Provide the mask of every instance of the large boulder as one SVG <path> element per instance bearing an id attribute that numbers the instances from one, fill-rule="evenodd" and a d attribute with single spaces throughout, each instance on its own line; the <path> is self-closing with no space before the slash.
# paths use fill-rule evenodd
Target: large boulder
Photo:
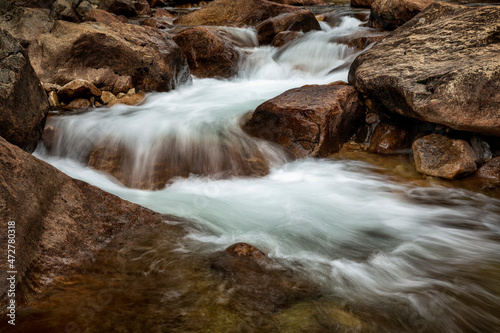
<path id="1" fill-rule="evenodd" d="M 386 37 L 373 47 L 356 58 L 349 72 L 349 82 L 361 92 L 392 112 L 429 122 L 441 124 L 459 130 L 476 132 L 488 135 L 500 136 L 500 67 L 500 35 L 497 30 L 500 23 L 500 7 L 467 7 L 438 2 L 433 4 L 415 18 Z"/>
<path id="2" fill-rule="evenodd" d="M 173 42 L 167 33 L 148 27 L 143 27 L 130 24 L 113 23 L 105 24 L 89 22 L 78 24 L 62 21 L 57 21 L 51 32 L 40 36 L 37 40 L 30 45 L 29 52 L 35 72 L 43 82 L 49 82 L 63 85 L 76 79 L 81 79 L 89 81 L 101 90 L 107 90 L 116 93 L 130 88 L 130 84 L 139 90 L 148 91 L 168 91 L 188 81 L 190 77 L 186 57 L 179 47 Z"/>
<path id="3" fill-rule="evenodd" d="M 263 0 L 215 0 L 199 10 L 185 15 L 174 21 L 175 24 L 184 25 L 201 25 L 224 26 L 234 26 L 238 27 L 251 26 L 255 26 L 268 19 L 284 13 L 296 12 L 302 10 L 291 6 L 278 4 Z"/>
<path id="4" fill-rule="evenodd" d="M 41 136 L 49 108 L 48 98 L 46 93 L 35 73 L 28 58 L 20 44 L 8 33 L 4 30 L 0 30 L 0 136 L 14 144 L 29 152 L 34 151 Z"/>
<path id="5" fill-rule="evenodd" d="M 261 45 L 266 45 L 271 44 L 276 35 L 281 32 L 288 31 L 307 32 L 315 30 L 321 30 L 319 23 L 313 14 L 308 10 L 301 10 L 301 11 L 289 13 L 285 13 L 269 19 L 263 22 L 257 26 L 258 40 Z"/>
<path id="6" fill-rule="evenodd" d="M 477 167 L 476 163 L 477 159 L 476 153 L 466 141 L 458 139 L 452 139 L 439 134 L 431 134 L 426 136 L 418 138 L 413 142 L 412 147 L 414 157 L 417 171 L 426 175 L 450 179 L 455 179 L 472 173 L 476 171 Z"/>
<path id="7" fill-rule="evenodd" d="M 91 258 L 95 252 L 109 241 L 120 231 L 129 229 L 136 225 L 160 223 L 161 218 L 158 214 L 109 194 L 81 181 L 72 179 L 61 172 L 0 138 L 0 227 L 5 231 L 0 233 L 0 245 L 6 250 L 8 241 L 7 230 L 15 230 L 16 261 L 13 268 L 7 268 L 7 260 L 0 261 L 0 299 L 6 299 L 7 286 L 6 271 L 16 270 L 16 305 L 24 303 L 59 276 L 66 274 L 68 270 Z M 8 227 L 15 224 L 15 228 L 8 229 Z"/>
<path id="8" fill-rule="evenodd" d="M 327 85 L 311 85 L 289 90 L 257 107 L 251 117 L 243 126 L 244 130 L 254 136 L 280 144 L 288 151 L 297 157 L 316 156 L 320 157 L 326 156 L 339 150 L 342 143 L 352 135 L 364 112 L 359 101 L 358 93 L 354 87 L 339 83 Z"/>
<path id="9" fill-rule="evenodd" d="M 122 16 L 118 16 L 100 9 L 93 9 L 85 14 L 83 17 L 83 21 L 85 21 L 96 22 L 105 24 L 118 23 L 123 22 L 121 23 L 126 23 L 120 18 L 126 18 Z"/>
<path id="10" fill-rule="evenodd" d="M 240 59 L 240 53 L 236 48 L 230 39 L 217 29 L 204 27 L 195 27 L 183 31 L 174 37 L 173 39 L 186 55 L 191 74 L 201 78 L 214 77 L 219 77 L 228 78 L 236 74 L 238 69 L 238 63 Z"/>
<path id="11" fill-rule="evenodd" d="M 380 28 L 387 30 L 393 30 L 407 22 L 431 4 L 435 0 L 375 0 L 370 3 L 371 11 L 369 21 L 369 27 Z"/>
<path id="12" fill-rule="evenodd" d="M 47 33 L 51 30 L 55 23 L 55 22 L 51 16 L 51 9 L 17 7 L 5 13 L 4 15 L 0 16 L 0 28 L 5 29 L 25 47 L 38 38 L 42 34 Z"/>

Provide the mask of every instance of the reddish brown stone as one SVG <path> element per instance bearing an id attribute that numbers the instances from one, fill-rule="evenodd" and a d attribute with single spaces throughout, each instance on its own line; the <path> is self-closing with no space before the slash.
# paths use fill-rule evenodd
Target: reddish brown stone
<path id="1" fill-rule="evenodd" d="M 280 47 L 301 37 L 303 34 L 302 32 L 294 31 L 282 31 L 284 32 L 279 32 L 273 39 L 271 45 L 272 46 L 276 47 Z"/>
<path id="2" fill-rule="evenodd" d="M 495 184 L 500 186 L 500 157 L 495 157 L 479 168 L 479 170 L 475 173 L 475 177 L 477 177 Z"/>
<path id="3" fill-rule="evenodd" d="M 270 44 L 278 33 L 286 31 L 300 31 L 304 33 L 315 30 L 321 30 L 319 23 L 314 16 L 309 10 L 302 10 L 297 12 L 287 13 L 268 19 L 257 26 L 258 40 L 261 45 L 266 45 Z"/>
<path id="4" fill-rule="evenodd" d="M 306 86 L 290 90 L 260 105 L 243 127 L 251 135 L 277 143 L 281 145 L 296 157 L 315 156 L 326 156 L 339 150 L 342 144 L 354 133 L 357 123 L 362 119 L 364 112 L 359 100 L 358 92 L 352 87 L 342 82 L 334 84 L 317 86 L 316 85 Z"/>
<path id="5" fill-rule="evenodd" d="M 369 22 L 370 27 L 379 28 L 386 30 L 393 30 L 407 22 L 431 4 L 435 0 L 375 0 L 370 4 L 371 12 Z"/>
<path id="6" fill-rule="evenodd" d="M 226 248 L 225 251 L 229 253 L 233 254 L 237 256 L 245 256 L 249 257 L 253 259 L 262 259 L 266 258 L 266 254 L 257 248 L 249 244 L 245 243 L 236 243 Z"/>
<path id="7" fill-rule="evenodd" d="M 214 77 L 220 77 L 229 78 L 237 73 L 238 65 L 240 54 L 236 49 L 231 40 L 228 38 L 217 29 L 204 27 L 195 27 L 183 31 L 173 38 L 186 55 L 191 73 L 196 76 L 201 78 Z"/>
<path id="8" fill-rule="evenodd" d="M 372 153 L 383 154 L 395 154 L 406 153 L 410 148 L 410 133 L 406 129 L 390 124 L 381 122 L 377 126 L 374 131 L 368 151 Z"/>
<path id="9" fill-rule="evenodd" d="M 60 88 L 57 93 L 59 100 L 66 102 L 79 98 L 85 98 L 98 97 L 101 95 L 101 91 L 90 82 L 85 80 L 78 79 L 68 83 Z"/>
<path id="10" fill-rule="evenodd" d="M 157 8 L 154 13 L 153 17 L 158 18 L 175 18 L 175 15 L 170 12 L 166 10 L 161 8 Z"/>
<path id="11" fill-rule="evenodd" d="M 117 23 L 121 23 L 120 19 L 115 15 L 106 11 L 99 9 L 94 9 L 88 12 L 87 12 L 83 18 L 84 21 L 96 22 L 106 24 Z"/>

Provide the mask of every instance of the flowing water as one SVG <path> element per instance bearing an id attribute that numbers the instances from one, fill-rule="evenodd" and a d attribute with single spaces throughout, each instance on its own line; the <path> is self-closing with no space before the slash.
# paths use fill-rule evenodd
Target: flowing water
<path id="1" fill-rule="evenodd" d="M 348 78 L 345 63 L 351 62 L 357 51 L 332 41 L 337 37 L 366 30 L 356 18 L 344 17 L 337 28 L 322 24 L 323 31 L 310 33 L 284 49 L 268 47 L 247 47 L 242 50 L 248 57 L 241 63 L 239 76 L 230 80 L 194 79 L 191 84 L 168 93 L 150 94 L 142 105 L 94 109 L 78 114 L 53 116 L 48 124 L 60 130 L 50 154 L 43 146 L 35 154 L 71 176 L 88 182 L 114 194 L 162 213 L 178 216 L 192 222 L 166 222 L 165 227 L 123 236 L 102 252 L 94 264 L 62 282 L 38 302 L 20 314 L 23 332 L 101 332 L 105 331 L 166 332 L 497 332 L 500 328 L 500 200 L 466 190 L 433 186 L 421 187 L 394 181 L 373 165 L 359 161 L 336 159 L 306 159 L 291 161 L 279 147 L 247 136 L 238 126 L 243 118 L 261 103 L 291 88 L 309 84 L 324 84 Z M 175 160 L 177 165 L 203 164 L 189 170 L 189 177 L 174 178 L 164 187 L 156 191 L 128 188 L 109 175 L 85 165 L 93 147 L 104 143 L 123 146 L 131 156 L 129 174 L 133 179 L 147 177 L 159 154 L 165 160 Z M 251 266 L 241 276 L 214 254 L 235 242 L 249 242 L 269 254 L 270 262 L 265 270 Z M 256 157 L 264 161 L 268 169 L 264 176 L 244 175 L 240 167 Z M 235 28 L 232 33 L 247 41 L 255 41 L 255 31 Z"/>

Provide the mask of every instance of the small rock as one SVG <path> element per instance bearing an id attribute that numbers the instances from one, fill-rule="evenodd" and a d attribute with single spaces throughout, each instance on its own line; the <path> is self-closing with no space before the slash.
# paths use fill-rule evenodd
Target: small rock
<path id="1" fill-rule="evenodd" d="M 134 95 L 129 95 L 123 94 L 124 96 L 120 98 L 120 94 L 118 95 L 118 99 L 116 99 L 112 101 L 107 105 L 109 106 L 113 106 L 117 104 L 134 105 L 141 103 L 145 96 L 145 92 L 141 92 Z"/>
<path id="2" fill-rule="evenodd" d="M 495 157 L 482 166 L 475 174 L 474 176 L 491 182 L 495 185 L 500 185 L 500 157 Z"/>
<path id="3" fill-rule="evenodd" d="M 121 92 L 127 92 L 131 89 L 133 88 L 133 84 L 132 79 L 130 76 L 120 76 L 114 81 L 113 88 L 113 94 L 118 94 Z"/>
<path id="4" fill-rule="evenodd" d="M 60 107 L 60 105 L 57 93 L 56 91 L 49 91 L 48 94 L 48 98 L 50 107 L 52 108 L 56 108 Z"/>
<path id="5" fill-rule="evenodd" d="M 175 15 L 166 10 L 161 8 L 157 8 L 154 13 L 153 17 L 158 18 L 175 18 Z"/>
<path id="6" fill-rule="evenodd" d="M 52 126 L 47 126 L 44 130 L 41 138 L 42 142 L 47 149 L 52 149 L 57 138 L 57 133 L 54 127 Z"/>
<path id="7" fill-rule="evenodd" d="M 127 96 L 129 96 L 125 93 L 122 92 L 118 94 L 117 97 L 119 99 L 121 99 Z"/>
<path id="8" fill-rule="evenodd" d="M 152 13 L 150 5 L 147 0 L 136 0 L 134 4 L 135 9 L 137 17 L 138 16 L 151 16 L 151 12 Z"/>
<path id="9" fill-rule="evenodd" d="M 439 134 L 432 134 L 416 139 L 413 143 L 412 147 L 417 171 L 424 174 L 449 179 L 455 179 L 472 173 L 477 170 L 476 159 L 476 153 L 465 140 L 451 139 Z"/>
<path id="10" fill-rule="evenodd" d="M 297 31 L 284 31 L 279 33 L 274 37 L 274 38 L 271 44 L 271 46 L 277 47 L 281 47 L 288 43 L 297 39 L 305 35 L 301 32 Z"/>
<path id="11" fill-rule="evenodd" d="M 58 90 L 58 97 L 64 101 L 68 101 L 79 98 L 80 99 L 84 99 L 94 97 L 98 97 L 101 95 L 101 91 L 91 83 L 89 81 L 83 80 L 78 79 L 70 82 L 62 87 L 62 88 Z"/>
<path id="12" fill-rule="evenodd" d="M 284 31 L 300 31 L 304 33 L 315 30 L 322 30 L 318 22 L 312 13 L 308 10 L 300 10 L 302 11 L 283 14 L 269 19 L 263 22 L 256 27 L 258 35 L 258 40 L 261 45 L 270 45 L 277 34 Z"/>
<path id="13" fill-rule="evenodd" d="M 108 104 L 117 99 L 117 97 L 112 93 L 108 91 L 102 91 L 102 93 L 100 97 L 102 102 L 105 104 Z"/>
<path id="14" fill-rule="evenodd" d="M 379 122 L 379 118 L 378 114 L 370 112 L 370 113 L 367 114 L 365 118 L 365 122 L 368 124 L 374 124 L 378 122 Z"/>
<path id="15" fill-rule="evenodd" d="M 370 145 L 368 151 L 372 153 L 383 154 L 397 154 L 407 152 L 404 150 L 409 150 L 410 133 L 406 129 L 390 124 L 381 122 L 377 126 L 372 137 Z"/>
<path id="16" fill-rule="evenodd" d="M 76 9 L 77 12 L 80 17 L 84 17 L 88 12 L 94 9 L 94 7 L 87 1 L 82 1 L 78 6 Z"/>
<path id="17" fill-rule="evenodd" d="M 52 83 L 43 83 L 43 86 L 46 92 L 49 93 L 51 91 L 58 91 L 61 87 L 60 85 Z"/>
<path id="18" fill-rule="evenodd" d="M 127 93 L 127 95 L 135 95 L 136 93 L 136 92 L 135 88 L 131 88 Z"/>
<path id="19" fill-rule="evenodd" d="M 71 110 L 76 110 L 81 109 L 88 108 L 92 106 L 91 102 L 87 99 L 79 98 L 80 99 L 76 99 L 70 102 L 65 108 Z"/>
<path id="20" fill-rule="evenodd" d="M 234 255 L 239 256 L 244 256 L 249 257 L 253 259 L 259 259 L 257 260 L 263 259 L 267 257 L 266 254 L 257 248 L 249 244 L 240 242 L 232 245 L 226 248 L 225 251 Z"/>
<path id="21" fill-rule="evenodd" d="M 489 144 L 477 136 L 474 136 L 470 141 L 471 146 L 474 150 L 476 153 L 477 157 L 477 161 L 480 165 L 488 161 L 492 158 L 492 155 Z"/>

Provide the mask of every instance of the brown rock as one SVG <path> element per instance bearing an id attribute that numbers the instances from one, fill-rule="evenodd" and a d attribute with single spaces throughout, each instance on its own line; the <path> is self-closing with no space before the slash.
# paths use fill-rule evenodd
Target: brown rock
<path id="1" fill-rule="evenodd" d="M 321 0 L 270 0 L 273 2 L 281 4 L 296 6 L 311 6 L 324 5 L 328 4 L 325 1 Z"/>
<path id="2" fill-rule="evenodd" d="M 477 157 L 474 151 L 466 141 L 448 138 L 442 135 L 436 134 L 431 134 L 415 140 L 412 145 L 413 152 L 417 171 L 427 175 L 449 179 L 455 179 L 472 173 L 477 170 L 476 161 Z"/>
<path id="3" fill-rule="evenodd" d="M 127 17 L 136 16 L 136 10 L 135 6 L 134 1 L 130 0 L 104 0 L 99 2 L 99 7 L 97 8 L 119 15 L 123 15 Z"/>
<path id="4" fill-rule="evenodd" d="M 11 143 L 16 145 L 29 152 L 34 151 L 41 136 L 45 123 L 49 108 L 49 104 L 47 95 L 40 81 L 37 77 L 23 48 L 11 35 L 4 30 L 0 30 L 0 136 Z"/>
<path id="5" fill-rule="evenodd" d="M 49 32 L 53 27 L 55 22 L 50 14 L 50 9 L 20 7 L 16 7 L 4 15 L 0 16 L 0 29 L 5 29 L 20 43 L 24 46 L 26 46 L 37 38 L 42 34 Z"/>
<path id="6" fill-rule="evenodd" d="M 353 34 L 354 35 L 343 36 L 339 36 L 330 40 L 340 44 L 344 44 L 358 49 L 363 50 L 371 44 L 381 41 L 388 33 L 366 35 L 366 32 L 362 32 Z"/>
<path id="7" fill-rule="evenodd" d="M 409 131 L 401 127 L 391 124 L 380 122 L 376 127 L 372 137 L 368 151 L 372 153 L 383 154 L 397 154 L 406 153 L 410 148 L 410 135 Z"/>
<path id="8" fill-rule="evenodd" d="M 351 0 L 351 7 L 369 8 L 370 8 L 371 4 L 376 0 Z"/>
<path id="9" fill-rule="evenodd" d="M 356 58 L 349 71 L 349 81 L 361 92 L 392 112 L 428 122 L 441 124 L 459 130 L 475 132 L 489 135 L 500 136 L 500 74 L 500 55 L 498 31 L 496 27 L 500 24 L 500 7 L 467 7 L 453 5 L 437 1 L 412 20 L 389 35 L 373 47 Z"/>
<path id="10" fill-rule="evenodd" d="M 258 36 L 259 43 L 262 45 L 266 45 L 271 44 L 275 36 L 279 33 L 285 31 L 300 31 L 304 33 L 315 30 L 322 30 L 318 22 L 312 13 L 308 9 L 295 12 L 282 14 L 276 17 L 271 18 L 263 22 L 256 27 Z"/>
<path id="11" fill-rule="evenodd" d="M 422 11 L 431 4 L 435 0 L 375 0 L 370 4 L 371 12 L 369 22 L 369 27 L 380 28 L 387 30 L 393 30 L 410 20 L 416 15 Z"/>
<path id="12" fill-rule="evenodd" d="M 60 100 L 67 102 L 79 98 L 86 98 L 97 97 L 101 96 L 101 91 L 90 82 L 85 80 L 78 79 L 70 82 L 65 85 L 58 90 L 57 94 Z"/>
<path id="13" fill-rule="evenodd" d="M 186 55 L 191 73 L 196 76 L 201 78 L 214 77 L 220 77 L 229 78 L 237 73 L 238 65 L 240 58 L 240 54 L 236 49 L 231 40 L 228 38 L 217 29 L 202 27 L 195 27 L 183 31 L 174 37 L 173 39 L 179 46 Z"/>
<path id="14" fill-rule="evenodd" d="M 279 15 L 285 13 L 300 11 L 300 9 L 290 6 L 278 4 L 263 0 L 216 0 L 211 2 L 206 6 L 198 10 L 181 17 L 174 21 L 175 24 L 184 25 L 201 25 L 224 26 L 235 26 L 239 27 L 250 26 L 255 26 L 268 19 Z"/>
<path id="15" fill-rule="evenodd" d="M 186 58 L 182 51 L 171 39 L 167 33 L 148 27 L 142 27 L 130 24 L 112 23 L 107 25 L 100 23 L 87 22 L 79 24 L 62 21 L 58 21 L 50 33 L 39 36 L 36 42 L 31 44 L 29 50 L 33 65 L 39 77 L 45 82 L 64 84 L 76 79 L 88 80 L 100 89 L 114 92 L 127 91 L 134 86 L 143 91 L 168 91 L 189 80 L 190 76 Z"/>
<path id="16" fill-rule="evenodd" d="M 279 32 L 273 39 L 271 46 L 277 47 L 281 47 L 288 43 L 297 39 L 303 36 L 303 32 L 293 31 L 282 31 L 284 32 Z"/>
<path id="17" fill-rule="evenodd" d="M 49 150 L 51 150 L 56 143 L 56 142 L 59 138 L 58 133 L 54 127 L 52 126 L 46 126 L 42 134 L 41 140 L 45 147 Z"/>
<path id="18" fill-rule="evenodd" d="M 136 105 L 143 101 L 145 94 L 144 92 L 142 92 L 132 95 L 127 95 L 123 97 L 118 99 L 114 99 L 107 104 L 107 105 L 111 107 L 117 104 L 133 105 Z"/>
<path id="19" fill-rule="evenodd" d="M 500 157 L 495 157 L 479 168 L 479 170 L 473 175 L 476 177 L 488 182 L 492 185 L 500 185 Z"/>
<path id="20" fill-rule="evenodd" d="M 121 23 L 120 19 L 115 15 L 113 14 L 100 9 L 93 9 L 85 14 L 83 18 L 84 21 L 94 22 L 103 23 L 101 24 Z"/>
<path id="21" fill-rule="evenodd" d="M 359 100 L 358 92 L 353 87 L 342 84 L 331 84 L 321 86 L 311 85 L 290 90 L 260 105 L 243 127 L 251 135 L 280 144 L 296 157 L 315 156 L 322 157 L 338 151 L 343 142 L 349 138 L 355 129 L 355 124 L 362 118 L 364 113 Z"/>
<path id="22" fill-rule="evenodd" d="M 115 100 L 116 100 L 116 96 L 112 93 L 108 91 L 103 91 L 100 97 L 101 100 L 104 104 L 108 104 Z"/>
<path id="23" fill-rule="evenodd" d="M 141 24 L 141 26 L 147 26 L 152 27 L 158 29 L 165 29 L 171 27 L 171 25 L 166 22 L 163 21 L 155 18 L 146 18 Z"/>
<path id="24" fill-rule="evenodd" d="M 161 8 L 156 8 L 158 9 L 155 9 L 153 17 L 158 18 L 175 18 L 175 15 L 170 12 L 166 10 Z"/>
<path id="25" fill-rule="evenodd" d="M 245 243 L 236 243 L 226 248 L 225 251 L 234 255 L 239 256 L 245 256 L 249 257 L 253 259 L 259 260 L 263 259 L 267 257 L 266 254 L 257 248 L 249 244 Z"/>
<path id="26" fill-rule="evenodd" d="M 120 231 L 130 229 L 137 225 L 153 225 L 161 222 L 161 217 L 157 214 L 139 206 L 125 201 L 78 180 L 72 179 L 53 167 L 24 152 L 0 138 L 0 214 L 0 227 L 7 231 L 9 221 L 15 221 L 16 239 L 16 252 L 23 255 L 16 255 L 16 305 L 19 306 L 33 298 L 36 293 L 40 292 L 57 277 L 64 275 L 83 262 L 91 259 L 96 252 L 113 238 Z M 6 260 L 1 260 L 0 265 L 0 298 L 3 305 L 6 298 L 7 286 L 6 273 L 8 269 Z M 7 249 L 7 233 L 3 231 L 0 235 L 0 245 Z"/>
<path id="27" fill-rule="evenodd" d="M 81 98 L 79 98 L 72 101 L 64 107 L 65 109 L 70 110 L 76 110 L 88 108 L 92 106 L 92 103 L 87 99 Z"/>
<path id="28" fill-rule="evenodd" d="M 48 92 L 48 98 L 49 104 L 51 108 L 56 108 L 60 107 L 60 105 L 57 93 L 56 91 L 52 91 Z"/>
<path id="29" fill-rule="evenodd" d="M 151 16 L 152 12 L 151 8 L 147 0 L 136 0 L 135 2 L 134 0 L 135 14 L 135 15 L 140 16 Z"/>

